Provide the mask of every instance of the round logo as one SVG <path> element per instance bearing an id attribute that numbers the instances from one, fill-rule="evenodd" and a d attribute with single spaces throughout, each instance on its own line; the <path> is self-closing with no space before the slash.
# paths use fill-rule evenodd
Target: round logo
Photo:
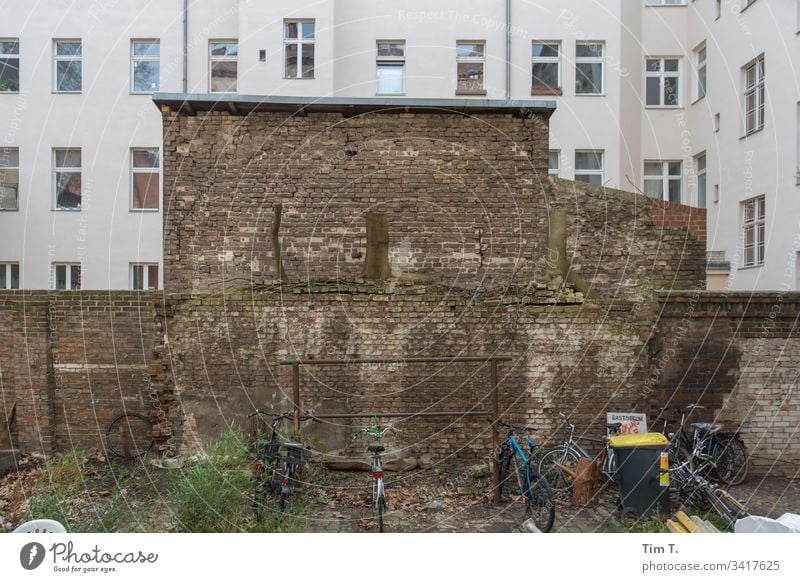
<path id="1" fill-rule="evenodd" d="M 20 552 L 20 562 L 23 568 L 27 570 L 33 570 L 41 565 L 45 557 L 45 549 L 42 544 L 35 542 L 31 542 L 24 545 Z"/>

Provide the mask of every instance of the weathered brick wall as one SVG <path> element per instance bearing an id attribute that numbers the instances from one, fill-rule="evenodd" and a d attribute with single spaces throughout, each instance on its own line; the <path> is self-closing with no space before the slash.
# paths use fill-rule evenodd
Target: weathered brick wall
<path id="1" fill-rule="evenodd" d="M 0 296 L 0 394 L 4 394 L 8 391 L 13 392 L 15 384 L 14 365 L 14 347 L 13 328 L 14 320 L 12 312 L 7 307 L 4 299 Z M 15 433 L 15 410 L 13 401 L 7 401 L 4 397 L 0 402 L 0 449 L 9 448 L 15 445 L 13 437 Z"/>
<path id="2" fill-rule="evenodd" d="M 653 405 L 667 402 L 669 396 L 677 404 L 700 402 L 706 409 L 696 412 L 690 421 L 718 419 L 733 429 L 740 428 L 741 435 L 752 454 L 751 462 L 756 472 L 795 476 L 800 465 L 800 443 L 796 438 L 800 425 L 800 332 L 797 327 L 800 314 L 800 294 L 779 292 L 738 293 L 695 292 L 678 292 L 662 296 L 662 314 L 657 331 L 648 347 L 651 360 L 651 374 L 644 390 Z"/>
<path id="3" fill-rule="evenodd" d="M 15 437 L 22 448 L 47 452 L 79 447 L 101 447 L 106 427 L 113 418 L 125 411 L 149 413 L 147 363 L 151 356 L 155 339 L 153 306 L 151 294 L 134 292 L 2 291 L 0 297 L 0 320 L 8 323 L 0 334 L 0 363 L 3 367 L 2 402 L 6 416 L 16 407 Z"/>
<path id="4" fill-rule="evenodd" d="M 559 181 L 552 185 L 546 174 L 548 139 L 547 119 L 537 115 L 524 119 L 504 114 L 467 116 L 424 113 L 362 115 L 346 118 L 337 113 L 312 113 L 294 118 L 284 113 L 256 112 L 243 117 L 219 111 L 190 116 L 164 113 L 165 241 L 165 286 L 173 291 L 237 288 L 249 281 L 276 281 L 270 234 L 274 203 L 284 205 L 281 232 L 284 265 L 289 281 L 338 279 L 349 281 L 364 274 L 366 213 L 387 212 L 390 226 L 390 257 L 394 274 L 428 275 L 434 283 L 451 288 L 494 291 L 510 284 L 525 284 L 543 274 L 549 207 L 565 207 L 570 217 L 570 247 L 572 268 L 605 297 L 649 295 L 653 288 L 688 288 L 705 279 L 705 241 L 679 220 L 664 221 L 662 207 L 644 196 Z M 704 210 L 694 210 L 692 214 L 705 220 Z"/>

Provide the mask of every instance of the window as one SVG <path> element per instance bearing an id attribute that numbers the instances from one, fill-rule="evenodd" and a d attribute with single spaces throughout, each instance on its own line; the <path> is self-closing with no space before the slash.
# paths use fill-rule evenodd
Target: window
<path id="1" fill-rule="evenodd" d="M 765 252 L 765 197 L 761 196 L 753 199 L 742 202 L 743 228 L 742 236 L 743 242 L 743 267 L 763 265 Z"/>
<path id="2" fill-rule="evenodd" d="M 554 177 L 560 177 L 560 150 L 550 150 L 548 154 L 548 175 Z"/>
<path id="3" fill-rule="evenodd" d="M 719 19 L 721 16 L 722 8 L 721 4 L 723 0 L 716 0 L 715 13 L 715 19 Z"/>
<path id="4" fill-rule="evenodd" d="M 575 151 L 575 181 L 580 181 L 599 186 L 603 185 L 603 164 L 604 152 L 601 150 L 589 150 L 585 151 Z"/>
<path id="5" fill-rule="evenodd" d="M 646 5 L 653 6 L 681 5 L 686 5 L 686 0 L 646 0 Z"/>
<path id="6" fill-rule="evenodd" d="M 19 263 L 0 263 L 0 290 L 5 289 L 19 289 Z"/>
<path id="7" fill-rule="evenodd" d="M 58 40 L 54 42 L 55 58 L 55 64 L 54 68 L 55 78 L 54 86 L 56 92 L 73 93 L 80 93 L 82 89 L 82 44 L 80 40 Z"/>
<path id="8" fill-rule="evenodd" d="M 133 40 L 131 43 L 131 91 L 134 93 L 151 93 L 159 91 L 160 83 L 160 42 L 157 40 Z"/>
<path id="9" fill-rule="evenodd" d="M 756 0 L 742 0 L 742 6 L 741 10 L 743 11 L 744 10 L 750 6 L 755 3 Z"/>
<path id="10" fill-rule="evenodd" d="M 532 45 L 532 94 L 561 94 L 561 89 L 560 56 L 561 56 L 560 43 L 556 42 L 534 42 Z"/>
<path id="11" fill-rule="evenodd" d="M 706 61 L 707 53 L 706 43 L 704 43 L 695 50 L 696 81 L 695 92 L 695 101 L 706 96 L 707 80 L 707 65 Z"/>
<path id="12" fill-rule="evenodd" d="M 749 134 L 763 129 L 764 123 L 765 99 L 765 84 L 764 80 L 765 74 L 764 56 L 760 55 L 756 60 L 744 67 L 745 87 L 745 133 Z"/>
<path id="13" fill-rule="evenodd" d="M 19 169 L 19 156 L 17 148 L 0 148 L 0 211 L 7 210 L 18 210 Z"/>
<path id="14" fill-rule="evenodd" d="M 392 41 L 382 40 L 377 42 L 376 73 L 377 86 L 376 87 L 376 93 L 380 95 L 404 94 L 405 90 L 404 84 L 405 50 L 405 41 Z"/>
<path id="15" fill-rule="evenodd" d="M 211 40 L 209 43 L 209 88 L 210 92 L 237 92 L 238 65 L 238 40 Z"/>
<path id="16" fill-rule="evenodd" d="M 19 54 L 19 43 L 18 39 L 0 39 L 0 92 L 19 92 L 20 85 L 19 70 L 20 63 Z"/>
<path id="17" fill-rule="evenodd" d="M 707 208 L 707 181 L 706 158 L 705 151 L 695 157 L 695 165 L 697 181 L 697 206 L 700 208 Z"/>
<path id="18" fill-rule="evenodd" d="M 53 265 L 53 280 L 50 288 L 58 290 L 75 290 L 81 288 L 81 265 L 78 263 L 57 263 Z"/>
<path id="19" fill-rule="evenodd" d="M 60 210 L 81 210 L 81 149 L 54 149 L 54 156 L 55 209 Z"/>
<path id="20" fill-rule="evenodd" d="M 714 118 L 714 131 L 715 133 L 720 131 L 720 124 L 721 122 L 720 113 L 715 113 Z"/>
<path id="21" fill-rule="evenodd" d="M 315 40 L 315 20 L 286 20 L 284 24 L 284 34 L 285 78 L 289 79 L 300 78 L 314 78 Z M 300 64 L 298 67 L 298 59 Z"/>
<path id="22" fill-rule="evenodd" d="M 476 93 L 481 94 L 485 94 L 485 46 L 484 42 L 473 42 L 461 41 L 457 43 L 457 86 L 456 93 L 465 94 Z"/>
<path id="23" fill-rule="evenodd" d="M 158 264 L 142 264 L 134 263 L 130 265 L 130 288 L 133 290 L 151 290 L 158 289 Z"/>
<path id="24" fill-rule="evenodd" d="M 158 210 L 160 206 L 160 162 L 158 149 L 132 149 L 131 154 L 131 189 L 132 193 L 131 204 L 131 210 Z"/>
<path id="25" fill-rule="evenodd" d="M 651 107 L 680 107 L 680 78 L 681 72 L 680 59 L 674 58 L 665 58 L 661 59 L 646 59 L 646 106 Z"/>
<path id="26" fill-rule="evenodd" d="M 576 94 L 587 95 L 599 95 L 603 93 L 604 89 L 604 44 L 595 42 L 580 42 L 576 44 Z"/>
<path id="27" fill-rule="evenodd" d="M 650 197 L 680 204 L 681 202 L 681 181 L 682 179 L 681 162 L 671 161 L 645 161 L 644 166 L 644 190 L 646 195 Z"/>

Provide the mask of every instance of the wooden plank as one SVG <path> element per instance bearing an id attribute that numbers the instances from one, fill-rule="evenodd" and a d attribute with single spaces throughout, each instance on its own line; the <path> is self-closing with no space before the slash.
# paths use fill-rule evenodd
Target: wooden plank
<path id="1" fill-rule="evenodd" d="M 698 527 L 686 513 L 682 511 L 680 511 L 675 514 L 675 518 L 680 522 L 683 527 L 689 531 L 689 533 L 695 533 L 698 531 Z"/>
<path id="2" fill-rule="evenodd" d="M 666 525 L 668 529 L 672 533 L 689 533 L 681 524 L 676 522 L 672 520 L 667 520 Z"/>

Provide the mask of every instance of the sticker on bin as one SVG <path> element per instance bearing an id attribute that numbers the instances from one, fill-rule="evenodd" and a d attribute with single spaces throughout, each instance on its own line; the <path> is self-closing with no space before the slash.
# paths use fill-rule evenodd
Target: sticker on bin
<path id="1" fill-rule="evenodd" d="M 669 458 L 668 453 L 661 453 L 660 456 L 659 479 L 659 483 L 660 487 L 668 487 L 670 483 L 669 476 Z"/>
<path id="2" fill-rule="evenodd" d="M 617 423 L 621 424 L 619 434 L 639 434 L 647 432 L 647 416 L 643 413 L 639 413 L 607 412 L 607 424 Z"/>
<path id="3" fill-rule="evenodd" d="M 615 448 L 622 447 L 658 446 L 665 445 L 669 442 L 665 436 L 660 433 L 653 432 L 642 434 L 631 434 L 612 437 L 609 440 L 610 445 Z"/>

